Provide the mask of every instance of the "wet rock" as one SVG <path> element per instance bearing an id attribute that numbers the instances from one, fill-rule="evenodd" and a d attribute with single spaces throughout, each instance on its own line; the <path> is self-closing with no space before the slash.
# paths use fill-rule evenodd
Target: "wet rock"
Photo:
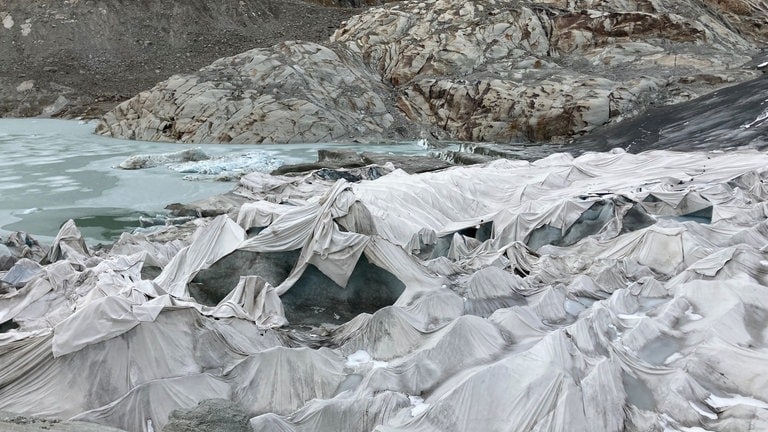
<path id="1" fill-rule="evenodd" d="M 193 410 L 174 410 L 170 415 L 168 423 L 161 431 L 165 432 L 250 432 L 249 417 L 243 409 L 236 403 L 223 399 L 209 399 L 200 402 Z"/>
<path id="2" fill-rule="evenodd" d="M 737 148 L 749 148 L 764 151 L 768 146 L 768 108 L 765 101 L 768 90 L 768 75 L 763 75 L 756 79 L 735 85 L 681 104 L 654 108 L 641 115 L 620 124 L 608 126 L 576 140 L 571 148 L 579 152 L 590 151 L 606 151 L 618 146 L 634 153 L 657 149 L 684 151 L 700 150 L 719 151 Z"/>
<path id="3" fill-rule="evenodd" d="M 76 421 L 66 421 L 55 419 L 47 419 L 35 417 L 27 417 L 3 411 L 0 414 L 0 430 L 7 432 L 109 432 L 124 432 L 123 430 L 107 426 L 91 423 Z"/>
<path id="4" fill-rule="evenodd" d="M 165 209 L 170 211 L 173 216 L 180 217 L 192 216 L 197 217 L 213 217 L 236 211 L 247 199 L 232 193 L 217 195 L 188 203 L 173 203 L 166 206 Z"/>
<path id="5" fill-rule="evenodd" d="M 426 156 L 401 156 L 381 153 L 369 152 L 359 153 L 351 151 L 337 151 L 319 150 L 318 155 L 318 161 L 313 163 L 291 164 L 282 166 L 272 172 L 273 175 L 306 173 L 312 171 L 320 171 L 319 176 L 329 179 L 334 177 L 328 170 L 335 171 L 338 178 L 349 176 L 348 181 L 354 181 L 376 178 L 385 173 L 380 170 L 402 169 L 408 173 L 418 173 L 438 170 L 453 166 L 451 162 L 436 157 Z M 335 170 L 347 170 L 360 168 L 371 165 L 379 166 L 379 171 L 375 173 L 352 173 Z M 384 166 L 393 167 L 388 169 Z"/>
<path id="6" fill-rule="evenodd" d="M 362 154 L 364 162 L 371 164 L 385 165 L 387 163 L 391 163 L 396 167 L 410 174 L 415 173 L 434 171 L 450 167 L 452 163 L 437 158 L 426 156 L 405 156 L 366 152 Z"/>

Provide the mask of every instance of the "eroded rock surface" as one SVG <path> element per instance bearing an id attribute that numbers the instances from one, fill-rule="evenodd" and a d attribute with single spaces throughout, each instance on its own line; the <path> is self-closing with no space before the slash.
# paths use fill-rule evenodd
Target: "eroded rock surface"
<path id="1" fill-rule="evenodd" d="M 156 141 L 255 143 L 318 142 L 354 138 L 371 140 L 384 138 L 396 119 L 388 108 L 389 88 L 363 63 L 362 58 L 342 47 L 331 48 L 314 43 L 293 41 L 279 44 L 269 49 L 257 49 L 219 60 L 195 74 L 173 77 L 121 104 L 105 116 L 96 133 L 134 139 Z"/>
<path id="2" fill-rule="evenodd" d="M 682 1 L 669 6 L 657 2 L 627 1 L 516 2 L 500 1 L 467 2 L 440 0 L 428 2 L 407 2 L 387 8 L 378 8 L 354 17 L 331 38 L 359 52 L 399 90 L 398 105 L 412 121 L 442 126 L 452 137 L 474 141 L 545 140 L 585 133 L 600 125 L 636 115 L 650 103 L 665 104 L 685 100 L 728 83 L 754 76 L 756 72 L 739 68 L 756 51 L 752 40 L 737 33 L 727 20 L 708 7 Z"/>
<path id="3" fill-rule="evenodd" d="M 102 134 L 136 139 L 193 142 L 285 142 L 416 137 L 426 134 L 472 141 L 543 141 L 566 142 L 571 136 L 584 134 L 599 126 L 636 116 L 650 106 L 682 102 L 727 85 L 761 75 L 753 60 L 766 40 L 759 19 L 768 17 L 768 5 L 762 0 L 727 7 L 742 13 L 723 12 L 724 4 L 684 2 L 606 1 L 537 2 L 433 0 L 405 2 L 369 9 L 346 22 L 325 45 L 290 42 L 224 59 L 192 75 L 176 76 L 118 106 L 104 118 L 97 131 Z M 417 126 L 405 128 L 401 115 Z"/>

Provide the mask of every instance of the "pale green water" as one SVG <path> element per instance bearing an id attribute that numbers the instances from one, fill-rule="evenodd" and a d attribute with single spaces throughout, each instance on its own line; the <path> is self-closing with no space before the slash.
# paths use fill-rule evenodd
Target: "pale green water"
<path id="1" fill-rule="evenodd" d="M 52 238 L 67 219 L 75 219 L 85 236 L 92 242 L 112 242 L 121 232 L 138 227 L 138 217 L 143 214 L 153 216 L 162 212 L 166 205 L 175 202 L 188 202 L 231 190 L 235 184 L 210 180 L 184 181 L 184 175 L 164 167 L 129 171 L 114 168 L 128 156 L 137 154 L 174 152 L 193 147 L 200 147 L 211 156 L 231 156 L 251 152 L 264 159 L 276 159 L 285 163 L 314 161 L 318 147 L 357 148 L 355 144 L 341 145 L 324 145 L 312 144 L 255 146 L 162 144 L 120 140 L 97 136 L 92 133 L 94 125 L 75 121 L 40 119 L 0 119 L 0 234 L 4 235 L 11 231 L 25 231 L 44 240 Z M 422 154 L 426 151 L 414 143 L 369 146 L 360 149 L 410 154 Z"/>

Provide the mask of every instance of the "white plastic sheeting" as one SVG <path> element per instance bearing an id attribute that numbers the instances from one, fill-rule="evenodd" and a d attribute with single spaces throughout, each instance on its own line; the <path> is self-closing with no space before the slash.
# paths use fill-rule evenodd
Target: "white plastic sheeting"
<path id="1" fill-rule="evenodd" d="M 366 430 L 389 431 L 530 431 L 763 430 L 768 428 L 767 340 L 768 294 L 768 194 L 763 186 L 768 156 L 752 152 L 682 154 L 658 151 L 634 155 L 616 151 L 573 158 L 560 153 L 535 162 L 502 161 L 411 176 L 397 170 L 376 180 L 353 183 L 248 174 L 235 192 L 251 200 L 235 214 L 209 220 L 188 241 L 126 234 L 112 251 L 89 251 L 73 223 L 66 223 L 44 260 L 21 260 L 1 276 L 0 320 L 8 328 L 0 336 L 0 409 L 22 414 L 81 419 L 134 431 L 161 430 L 173 409 L 190 409 L 203 399 L 226 398 L 240 404 L 250 415 L 254 431 Z M 292 327 L 281 300 L 312 265 L 343 290 L 362 257 L 399 280 L 406 288 L 393 304 L 338 325 Z M 236 251 L 263 254 L 299 251 L 291 271 L 273 286 L 258 274 L 244 274 L 216 305 L 202 305 L 189 294 L 195 275 Z M 143 266 L 163 268 L 155 279 L 144 278 Z M 349 362 L 347 357 L 362 352 L 369 361 Z M 246 230 L 264 228 L 248 239 Z"/>

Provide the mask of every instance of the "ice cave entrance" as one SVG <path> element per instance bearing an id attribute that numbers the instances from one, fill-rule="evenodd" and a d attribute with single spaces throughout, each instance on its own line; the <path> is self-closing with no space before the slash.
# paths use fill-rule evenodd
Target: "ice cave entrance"
<path id="1" fill-rule="evenodd" d="M 383 307 L 392 305 L 405 289 L 405 285 L 389 272 L 374 265 L 362 254 L 353 271 L 346 287 L 339 286 L 310 263 L 299 280 L 281 297 L 285 311 L 285 316 L 292 325 L 304 325 L 315 326 L 323 324 L 341 324 L 362 313 L 372 313 Z M 223 299 L 237 284 L 240 277 L 247 275 L 258 275 L 276 286 L 289 275 L 299 255 L 300 250 L 272 253 L 261 253 L 238 250 L 220 260 L 209 268 L 198 273 L 190 285 L 190 292 L 200 303 L 213 306 Z"/>

